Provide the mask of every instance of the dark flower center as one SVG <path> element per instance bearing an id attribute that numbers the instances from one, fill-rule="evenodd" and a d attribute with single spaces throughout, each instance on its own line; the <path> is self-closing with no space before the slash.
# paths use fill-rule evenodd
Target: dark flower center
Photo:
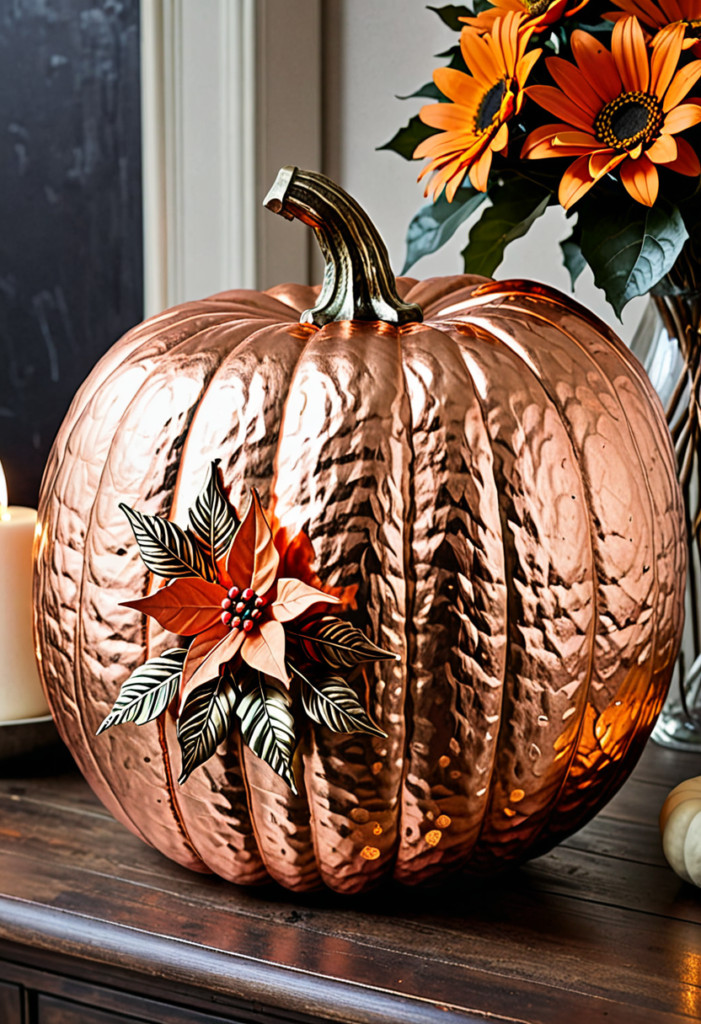
<path id="1" fill-rule="evenodd" d="M 690 19 L 683 22 L 686 27 L 686 35 L 690 38 L 701 38 L 701 19 Z"/>
<path id="2" fill-rule="evenodd" d="M 596 137 L 604 144 L 618 150 L 629 150 L 644 141 L 650 141 L 657 133 L 662 123 L 663 115 L 661 104 L 655 97 L 644 92 L 626 92 L 605 105 L 597 116 L 594 125 Z"/>
<path id="3" fill-rule="evenodd" d="M 530 15 L 537 16 L 547 10 L 552 0 L 521 0 L 524 7 Z"/>
<path id="4" fill-rule="evenodd" d="M 221 602 L 222 611 L 221 620 L 225 626 L 229 626 L 234 631 L 242 629 L 248 634 L 253 628 L 261 617 L 267 601 L 254 592 L 250 587 L 242 591 L 237 587 L 232 587 L 228 592 L 226 597 Z"/>
<path id="5" fill-rule="evenodd" d="M 492 124 L 499 111 L 507 89 L 506 80 L 500 80 L 485 93 L 480 103 L 475 119 L 475 131 L 482 132 L 488 129 Z"/>

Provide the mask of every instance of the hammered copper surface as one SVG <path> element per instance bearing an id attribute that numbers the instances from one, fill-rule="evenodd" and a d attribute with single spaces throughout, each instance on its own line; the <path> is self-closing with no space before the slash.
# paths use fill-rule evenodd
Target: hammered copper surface
<path id="1" fill-rule="evenodd" d="M 605 327 L 563 296 L 542 287 L 460 277 L 398 282 L 399 295 L 424 307 L 425 323 L 402 327 L 344 322 L 318 328 L 298 323 L 300 312 L 314 304 L 318 290 L 288 284 L 264 293 L 234 291 L 170 310 L 133 330 L 103 359 L 76 397 L 53 449 L 42 490 L 36 584 L 36 632 L 44 683 L 61 732 L 94 789 L 111 811 L 142 838 L 184 865 L 250 884 L 272 877 L 291 888 L 360 891 L 389 874 L 411 884 L 456 869 L 487 871 L 542 851 L 593 815 L 631 770 L 666 691 L 679 641 L 685 564 L 682 508 L 664 416 L 641 367 Z M 355 619 L 375 641 L 400 653 L 401 661 L 376 663 L 368 677 L 370 710 L 389 738 L 310 730 L 300 747 L 305 785 L 296 799 L 266 765 L 232 741 L 179 788 L 179 756 L 173 720 L 93 734 L 129 673 L 150 654 L 169 646 L 174 639 L 118 602 L 148 592 L 152 585 L 117 502 L 182 521 L 212 458 L 218 458 L 235 503 L 253 483 L 287 526 L 309 531 L 321 580 L 330 585 L 360 584 Z"/>

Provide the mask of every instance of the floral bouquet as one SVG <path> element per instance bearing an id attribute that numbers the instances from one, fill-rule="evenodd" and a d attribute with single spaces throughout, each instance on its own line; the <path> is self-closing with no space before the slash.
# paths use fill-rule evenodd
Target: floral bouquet
<path id="1" fill-rule="evenodd" d="M 461 38 L 441 56 L 449 59 L 414 96 L 432 100 L 385 146 L 408 158 L 427 160 L 419 176 L 431 201 L 410 221 L 405 269 L 444 244 L 471 215 L 482 208 L 462 253 L 465 273 L 493 275 L 509 242 L 525 234 L 550 205 L 562 205 L 571 221 L 572 231 L 560 247 L 573 285 L 586 264 L 618 316 L 631 298 L 650 293 L 659 316 L 658 338 L 650 347 L 649 363 L 669 367 L 669 379 L 658 381 L 674 443 L 684 499 L 690 550 L 687 630 L 680 665 L 680 707 L 662 715 L 655 734 L 661 742 L 701 749 L 701 432 L 701 0 L 474 0 L 473 7 L 451 5 L 433 9 Z"/>
<path id="2" fill-rule="evenodd" d="M 412 95 L 432 99 L 386 146 L 405 157 L 428 160 L 420 173 L 432 202 L 416 215 L 409 229 L 406 271 L 422 256 L 438 249 L 481 205 L 485 210 L 472 228 L 463 254 L 465 271 L 491 275 L 499 265 L 509 242 L 525 234 L 550 205 L 562 204 L 572 219 L 572 233 L 561 247 L 573 284 L 586 262 L 618 315 L 630 299 L 658 287 L 676 265 L 686 242 L 690 260 L 701 231 L 699 187 L 701 136 L 701 0 L 495 0 L 495 4 L 475 0 L 474 9 L 452 5 L 435 10 L 445 22 L 460 33 L 460 41 L 443 55 L 450 63 L 434 72 L 433 81 Z M 687 271 L 682 260 L 676 270 L 682 275 Z M 680 289 L 683 279 L 666 286 Z"/>

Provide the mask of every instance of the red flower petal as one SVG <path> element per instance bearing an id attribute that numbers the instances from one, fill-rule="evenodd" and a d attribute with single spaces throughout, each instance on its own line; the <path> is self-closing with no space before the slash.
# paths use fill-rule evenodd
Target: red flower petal
<path id="1" fill-rule="evenodd" d="M 235 534 L 227 560 L 227 571 L 234 584 L 243 589 L 250 587 L 257 593 L 264 594 L 273 585 L 279 564 L 279 557 L 272 538 L 272 531 L 263 511 L 257 492 L 253 489 L 247 511 Z"/>
<path id="2" fill-rule="evenodd" d="M 263 623 L 258 630 L 251 635 L 246 637 L 241 648 L 241 655 L 244 661 L 252 668 L 287 683 L 289 678 L 285 664 L 285 632 L 281 623 L 271 619 Z"/>
<path id="3" fill-rule="evenodd" d="M 177 579 L 144 598 L 122 603 L 127 607 L 133 608 L 156 619 L 163 628 L 173 633 L 184 636 L 191 636 L 206 630 L 216 623 L 222 614 L 221 602 L 227 592 L 218 584 L 191 577 Z"/>
<path id="4" fill-rule="evenodd" d="M 279 579 L 277 587 L 277 596 L 271 607 L 273 618 L 280 622 L 290 621 L 302 615 L 312 607 L 322 603 L 339 604 L 338 598 L 310 586 L 299 580 L 293 579 Z"/>
<path id="5" fill-rule="evenodd" d="M 217 676 L 221 666 L 233 658 L 243 643 L 243 634 L 239 631 L 235 633 L 220 624 L 198 635 L 193 641 L 188 651 L 184 666 L 180 689 L 179 712 L 189 694 L 199 684 Z"/>

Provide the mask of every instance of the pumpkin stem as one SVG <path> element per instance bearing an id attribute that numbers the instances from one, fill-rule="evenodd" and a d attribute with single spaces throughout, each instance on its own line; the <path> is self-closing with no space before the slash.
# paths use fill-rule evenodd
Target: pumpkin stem
<path id="1" fill-rule="evenodd" d="M 334 321 L 350 320 L 381 321 L 399 325 L 423 320 L 422 310 L 418 305 L 405 303 L 398 296 L 386 246 L 368 215 L 343 189 L 321 174 L 288 166 L 281 169 L 263 204 L 266 208 L 290 220 L 296 218 L 313 228 L 326 263 L 323 286 L 316 306 L 302 314 L 301 321 L 321 326 Z"/>

